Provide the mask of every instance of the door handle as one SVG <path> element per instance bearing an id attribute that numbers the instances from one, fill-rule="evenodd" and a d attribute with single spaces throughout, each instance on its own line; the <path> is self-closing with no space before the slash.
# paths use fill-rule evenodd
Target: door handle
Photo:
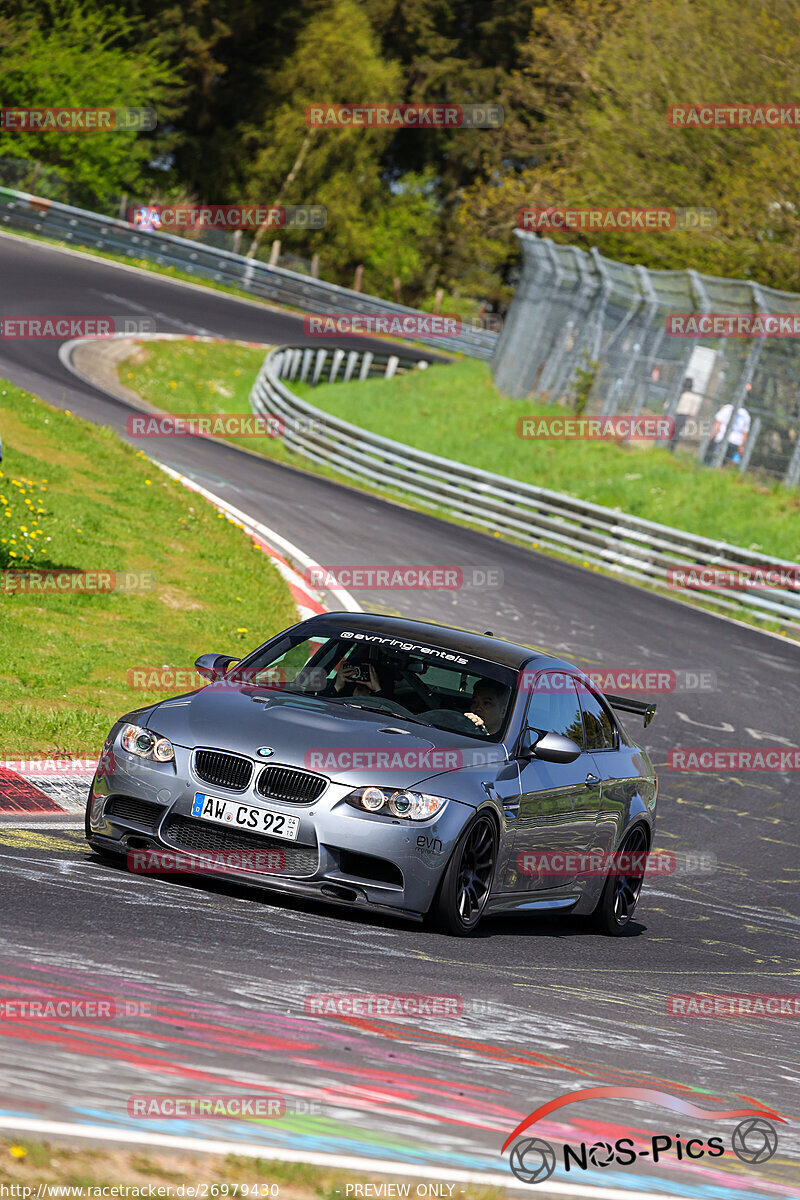
<path id="1" fill-rule="evenodd" d="M 597 787 L 600 783 L 599 777 L 592 773 L 588 772 L 585 781 L 585 786 L 590 789 Z"/>

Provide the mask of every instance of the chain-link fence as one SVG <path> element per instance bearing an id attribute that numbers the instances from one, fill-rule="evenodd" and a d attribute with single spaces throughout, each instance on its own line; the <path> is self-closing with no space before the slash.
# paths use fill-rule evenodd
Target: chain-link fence
<path id="1" fill-rule="evenodd" d="M 800 481 L 800 340 L 795 336 L 676 336 L 667 325 L 670 313 L 756 314 L 761 313 L 800 313 L 800 295 L 778 291 L 749 281 L 708 277 L 693 271 L 657 271 L 604 259 L 595 248 L 588 252 L 520 230 L 523 259 L 520 281 L 493 359 L 496 386 L 508 394 L 568 405 L 589 416 L 659 414 L 674 420 L 674 434 L 663 443 L 678 454 L 692 454 L 714 468 L 731 462 L 742 471 L 763 471 L 793 486 Z"/>

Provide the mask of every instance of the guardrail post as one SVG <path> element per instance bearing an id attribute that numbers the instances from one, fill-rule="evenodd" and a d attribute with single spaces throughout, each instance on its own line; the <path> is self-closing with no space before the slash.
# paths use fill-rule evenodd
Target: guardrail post
<path id="1" fill-rule="evenodd" d="M 400 359 L 396 356 L 390 356 L 387 362 L 384 375 L 385 379 L 391 379 L 395 375 Z"/>
<path id="2" fill-rule="evenodd" d="M 343 382 L 349 382 L 358 363 L 359 353 L 358 351 L 352 351 L 348 353 L 345 369 L 343 376 Z"/>
<path id="3" fill-rule="evenodd" d="M 359 379 L 363 381 L 368 378 L 370 369 L 373 361 L 374 356 L 371 351 L 366 351 L 363 356 L 359 373 Z"/>
<path id="4" fill-rule="evenodd" d="M 312 386 L 316 386 L 318 383 L 326 362 L 328 352 L 323 349 L 319 349 L 316 354 L 316 360 L 311 381 Z"/>
<path id="5" fill-rule="evenodd" d="M 756 416 L 752 421 L 751 426 L 739 467 L 740 473 L 745 473 L 748 469 L 751 457 L 761 430 L 762 421 L 760 416 Z"/>
<path id="6" fill-rule="evenodd" d="M 789 487 L 796 487 L 800 481 L 800 433 L 796 438 L 795 445 L 783 482 L 784 486 Z"/>
<path id="7" fill-rule="evenodd" d="M 300 380 L 306 382 L 313 357 L 314 351 L 310 348 L 303 351 L 302 365 L 300 372 Z"/>
<path id="8" fill-rule="evenodd" d="M 336 348 L 333 353 L 333 357 L 328 379 L 329 379 L 329 382 L 335 382 L 339 368 L 345 356 L 345 351 Z"/>

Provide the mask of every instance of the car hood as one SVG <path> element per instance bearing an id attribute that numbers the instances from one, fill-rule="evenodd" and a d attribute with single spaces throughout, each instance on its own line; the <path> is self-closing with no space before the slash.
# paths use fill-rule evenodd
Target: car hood
<path id="1" fill-rule="evenodd" d="M 405 789 L 431 776 L 486 762 L 504 762 L 507 756 L 503 744 L 482 742 L 455 732 L 423 727 L 392 713 L 379 713 L 345 706 L 341 701 L 282 695 L 260 689 L 216 689 L 210 686 L 192 694 L 165 701 L 152 708 L 146 725 L 178 746 L 219 748 L 259 760 L 258 749 L 267 746 L 273 751 L 264 761 L 302 767 L 356 787 L 376 782 Z"/>

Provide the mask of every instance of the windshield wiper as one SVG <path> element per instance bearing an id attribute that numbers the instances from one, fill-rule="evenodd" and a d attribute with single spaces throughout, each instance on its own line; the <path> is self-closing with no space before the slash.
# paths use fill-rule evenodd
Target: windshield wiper
<path id="1" fill-rule="evenodd" d="M 409 715 L 396 713 L 392 710 L 382 709 L 369 705 L 356 703 L 351 700 L 347 699 L 342 701 L 346 706 L 372 712 L 383 717 L 394 717 L 401 720 L 423 725 L 428 728 L 436 728 L 429 722 L 425 721 L 418 717 Z"/>

